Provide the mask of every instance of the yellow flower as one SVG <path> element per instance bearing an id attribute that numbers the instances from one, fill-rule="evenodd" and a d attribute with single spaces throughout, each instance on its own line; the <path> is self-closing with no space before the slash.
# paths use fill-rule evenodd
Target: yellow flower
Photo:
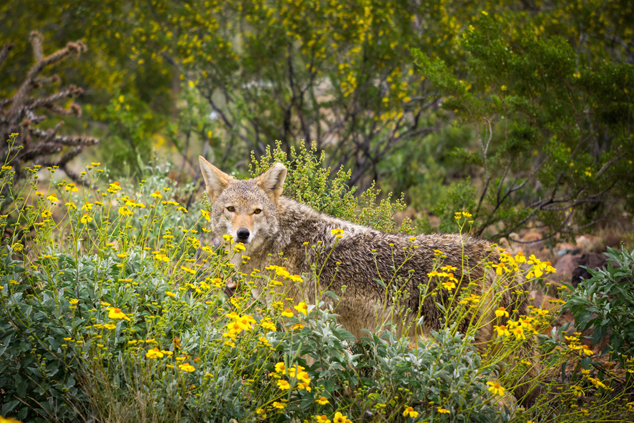
<path id="1" fill-rule="evenodd" d="M 57 197 L 55 193 L 54 193 L 50 195 L 45 198 L 47 199 L 53 203 L 59 203 L 60 200 Z"/>
<path id="2" fill-rule="evenodd" d="M 70 305 L 75 305 L 79 303 L 79 300 L 77 299 L 72 299 L 70 300 L 69 301 Z"/>
<path id="3" fill-rule="evenodd" d="M 345 234 L 344 230 L 337 228 L 335 229 L 331 229 L 331 233 L 338 238 L 340 238 Z"/>
<path id="4" fill-rule="evenodd" d="M 286 308 L 281 314 L 281 316 L 286 317 L 293 317 L 294 315 L 290 309 L 288 308 Z"/>
<path id="5" fill-rule="evenodd" d="M 449 291 L 453 290 L 456 286 L 454 282 L 448 281 L 442 283 L 442 286 Z"/>
<path id="6" fill-rule="evenodd" d="M 585 345 L 581 345 L 580 348 L 579 348 L 582 353 L 588 356 L 591 356 L 595 353 Z"/>
<path id="7" fill-rule="evenodd" d="M 286 405 L 283 403 L 275 401 L 276 402 L 273 402 L 272 406 L 279 409 L 284 409 Z"/>
<path id="8" fill-rule="evenodd" d="M 264 321 L 259 325 L 263 328 L 274 332 L 276 332 L 276 329 L 275 324 L 269 321 Z"/>
<path id="9" fill-rule="evenodd" d="M 293 308 L 305 315 L 309 314 L 308 313 L 308 310 L 307 305 L 305 302 L 301 302 L 296 306 Z"/>
<path id="10" fill-rule="evenodd" d="M 499 307 L 495 312 L 496 317 L 501 317 L 506 316 L 504 317 L 509 317 L 509 314 L 504 307 Z"/>
<path id="11" fill-rule="evenodd" d="M 323 396 L 321 397 L 315 401 L 317 403 L 321 405 L 324 405 L 329 403 L 328 399 L 325 397 Z"/>
<path id="12" fill-rule="evenodd" d="M 160 192 L 161 191 L 155 190 L 157 191 L 153 191 L 155 192 L 151 194 L 151 197 L 160 198 L 162 198 L 162 196 Z"/>
<path id="13" fill-rule="evenodd" d="M 206 220 L 209 222 L 210 222 L 210 212 L 206 210 L 201 210 L 201 213 L 205 219 Z"/>
<path id="14" fill-rule="evenodd" d="M 195 369 L 192 365 L 191 365 L 188 363 L 183 363 L 185 364 L 181 364 L 178 366 L 180 370 L 190 373 L 196 370 Z"/>
<path id="15" fill-rule="evenodd" d="M 108 310 L 109 312 L 108 317 L 111 319 L 124 319 L 129 321 L 131 319 L 125 315 L 119 308 L 109 307 Z"/>
<path id="16" fill-rule="evenodd" d="M 170 297 L 175 297 L 178 295 L 170 291 L 166 291 L 165 294 Z"/>
<path id="17" fill-rule="evenodd" d="M 4 417 L 0 416 L 0 423 L 22 423 L 22 422 L 18 420 L 11 417 Z"/>
<path id="18" fill-rule="evenodd" d="M 450 411 L 442 407 L 437 407 L 437 412 L 441 414 L 450 414 Z"/>
<path id="19" fill-rule="evenodd" d="M 90 222 L 94 219 L 87 214 L 85 214 L 81 217 L 80 221 L 85 224 Z"/>
<path id="20" fill-rule="evenodd" d="M 123 206 L 118 209 L 118 213 L 123 216 L 129 216 L 133 215 L 133 213 L 127 206 Z"/>
<path id="21" fill-rule="evenodd" d="M 275 366 L 275 372 L 285 375 L 286 373 L 285 363 L 283 362 L 278 362 Z"/>
<path id="22" fill-rule="evenodd" d="M 146 354 L 146 357 L 151 359 L 154 358 L 161 358 L 165 355 L 157 348 L 152 348 L 154 349 L 150 349 Z"/>
<path id="23" fill-rule="evenodd" d="M 574 395 L 579 397 L 584 396 L 585 396 L 585 393 L 582 387 L 575 385 L 571 385 L 571 388 Z"/>
<path id="24" fill-rule="evenodd" d="M 489 391 L 495 395 L 503 396 L 505 392 L 505 388 L 501 386 L 499 382 L 495 381 L 496 382 L 490 381 L 486 383 L 488 384 L 486 385 L 490 385 L 488 389 Z"/>
<path id="25" fill-rule="evenodd" d="M 326 415 L 322 415 L 320 416 L 318 415 L 314 416 L 316 422 L 321 423 L 330 423 L 332 422 L 328 419 Z"/>
<path id="26" fill-rule="evenodd" d="M 498 334 L 498 336 L 511 336 L 511 334 L 506 327 L 507 326 L 501 325 L 499 326 L 493 326 L 493 328 Z"/>
<path id="27" fill-rule="evenodd" d="M 288 381 L 283 380 L 279 380 L 277 383 L 278 387 L 283 390 L 287 390 L 290 389 L 290 385 Z"/>
<path id="28" fill-rule="evenodd" d="M 341 414 L 343 413 L 338 412 L 337 411 L 333 419 L 333 423 L 347 423 L 351 421 L 347 418 L 348 417 Z"/>
<path id="29" fill-rule="evenodd" d="M 104 324 L 103 327 L 110 330 L 114 330 L 116 327 L 116 325 L 114 324 Z"/>
<path id="30" fill-rule="evenodd" d="M 413 407 L 407 407 L 403 413 L 403 416 L 406 417 L 417 418 L 419 413 L 415 411 Z"/>

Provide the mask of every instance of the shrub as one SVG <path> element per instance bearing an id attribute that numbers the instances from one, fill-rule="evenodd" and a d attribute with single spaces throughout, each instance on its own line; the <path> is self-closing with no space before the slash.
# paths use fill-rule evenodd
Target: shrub
<path id="1" fill-rule="evenodd" d="M 634 311 L 634 251 L 629 252 L 624 249 L 619 250 L 608 247 L 606 255 L 608 259 L 608 266 L 604 269 L 587 269 L 592 277 L 582 281 L 568 300 L 565 306 L 575 317 L 575 325 L 580 332 L 592 328 L 592 342 L 595 346 L 602 341 L 605 335 L 609 335 L 609 343 L 604 347 L 603 352 L 608 353 L 624 362 L 634 360 L 634 322 L 632 318 Z"/>

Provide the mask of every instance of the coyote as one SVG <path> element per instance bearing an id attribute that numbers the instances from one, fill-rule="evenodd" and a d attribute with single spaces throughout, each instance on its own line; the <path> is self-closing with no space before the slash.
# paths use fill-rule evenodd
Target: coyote
<path id="1" fill-rule="evenodd" d="M 246 248 L 243 254 L 251 258 L 245 264 L 239 255 L 233 259 L 236 269 L 247 274 L 270 265 L 284 266 L 291 274 L 313 275 L 311 264 L 319 273 L 318 281 L 305 281 L 301 290 L 295 286 L 284 286 L 287 295 L 298 301 L 320 299 L 319 291 L 330 290 L 341 297 L 335 309 L 341 325 L 359 340 L 363 329 L 374 330 L 398 319 L 397 329 L 413 337 L 428 336 L 430 331 L 442 329 L 444 314 L 436 304 L 446 303 L 456 291 L 440 288 L 436 296 L 426 295 L 421 291 L 431 292 L 439 282 L 437 277 L 431 278 L 427 275 L 437 269 L 435 258 L 440 257 L 443 266 L 450 266 L 458 289 L 469 284 L 483 304 L 475 311 L 481 316 L 469 316 L 458 323 L 458 330 L 463 333 L 474 317 L 483 323 L 475 339 L 475 345 L 484 345 L 492 338 L 494 321 L 501 325 L 509 318 L 527 314 L 526 296 L 520 289 L 525 280 L 518 274 L 500 281 L 492 270 L 484 267 L 485 262 L 499 263 L 500 252 L 490 242 L 470 236 L 455 234 L 420 235 L 413 238 L 403 234 L 386 233 L 326 215 L 281 195 L 288 169 L 279 162 L 259 177 L 247 180 L 237 180 L 218 169 L 203 158 L 199 157 L 202 172 L 211 203 L 211 231 L 217 235 L 229 234 Z M 511 315 L 496 319 L 494 311 L 500 305 Z M 330 296 L 323 296 L 322 302 L 334 301 Z"/>

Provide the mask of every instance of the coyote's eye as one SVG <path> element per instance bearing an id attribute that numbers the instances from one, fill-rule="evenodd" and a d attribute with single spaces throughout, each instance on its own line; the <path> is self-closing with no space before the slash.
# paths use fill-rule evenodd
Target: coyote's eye
<path id="1" fill-rule="evenodd" d="M 226 208 L 228 209 L 227 210 L 230 212 L 235 212 L 235 207 L 231 206 L 230 206 Z"/>
<path id="2" fill-rule="evenodd" d="M 259 214 L 263 211 L 260 209 L 255 209 L 254 212 L 254 214 Z"/>

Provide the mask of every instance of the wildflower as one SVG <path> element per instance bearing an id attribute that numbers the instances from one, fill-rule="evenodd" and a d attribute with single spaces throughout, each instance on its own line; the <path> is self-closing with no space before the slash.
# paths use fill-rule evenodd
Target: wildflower
<path id="1" fill-rule="evenodd" d="M 585 396 L 585 393 L 582 387 L 575 385 L 571 385 L 571 388 L 574 395 L 579 397 L 584 396 Z"/>
<path id="2" fill-rule="evenodd" d="M 65 186 L 65 190 L 68 191 L 75 192 L 79 191 L 77 187 L 76 187 L 74 183 L 70 183 Z"/>
<path id="3" fill-rule="evenodd" d="M 294 315 L 290 309 L 288 308 L 286 308 L 281 314 L 281 316 L 286 317 L 293 317 Z"/>
<path id="4" fill-rule="evenodd" d="M 90 222 L 94 219 L 87 214 L 85 214 L 81 217 L 80 221 L 85 224 Z"/>
<path id="5" fill-rule="evenodd" d="M 273 402 L 272 406 L 281 410 L 282 409 L 284 409 L 286 405 L 283 403 L 276 401 L 274 402 Z"/>
<path id="6" fill-rule="evenodd" d="M 499 382 L 496 382 L 490 381 L 486 383 L 488 384 L 486 385 L 490 385 L 488 389 L 489 391 L 495 395 L 503 396 L 505 392 L 505 388 L 501 386 Z"/>
<path id="7" fill-rule="evenodd" d="M 601 388 L 608 389 L 608 387 L 602 382 L 597 378 L 588 377 L 588 380 L 597 388 Z"/>
<path id="8" fill-rule="evenodd" d="M 449 291 L 452 291 L 456 286 L 454 282 L 448 281 L 442 283 L 442 286 Z"/>
<path id="9" fill-rule="evenodd" d="M 165 294 L 170 297 L 175 297 L 178 295 L 170 291 L 166 291 Z"/>
<path id="10" fill-rule="evenodd" d="M 270 343 L 265 337 L 261 336 L 257 338 L 263 345 L 267 347 L 271 347 L 271 345 Z"/>
<path id="11" fill-rule="evenodd" d="M 288 381 L 283 380 L 279 380 L 277 383 L 278 387 L 283 390 L 287 390 L 290 389 L 290 385 Z"/>
<path id="12" fill-rule="evenodd" d="M 324 405 L 329 403 L 329 400 L 325 397 L 323 396 L 316 400 L 315 401 L 315 402 L 321 405 Z"/>
<path id="13" fill-rule="evenodd" d="M 260 324 L 261 327 L 268 330 L 275 332 L 276 332 L 276 329 L 275 324 L 269 321 L 262 321 Z"/>
<path id="14" fill-rule="evenodd" d="M 69 304 L 71 305 L 75 305 L 79 303 L 79 300 L 77 299 L 71 299 L 70 301 L 69 299 Z"/>
<path id="15" fill-rule="evenodd" d="M 50 195 L 45 198 L 55 204 L 59 203 L 60 200 L 57 197 L 55 193 L 54 193 Z"/>
<path id="16" fill-rule="evenodd" d="M 297 311 L 305 315 L 309 314 L 308 313 L 308 310 L 307 305 L 305 302 L 301 302 L 296 306 L 293 308 L 297 310 Z"/>
<path id="17" fill-rule="evenodd" d="M 186 271 L 186 272 L 191 274 L 194 275 L 196 274 L 196 271 L 192 269 L 186 268 L 188 267 L 181 266 L 181 270 Z"/>
<path id="18" fill-rule="evenodd" d="M 525 340 L 526 338 L 526 337 L 522 328 L 518 326 L 519 327 L 512 328 L 511 331 L 515 336 L 518 340 Z"/>
<path id="19" fill-rule="evenodd" d="M 160 192 L 160 191 L 157 190 L 149 196 L 157 198 L 162 198 L 162 196 Z"/>
<path id="20" fill-rule="evenodd" d="M 316 415 L 315 418 L 316 422 L 321 423 L 331 423 L 331 422 L 327 417 L 326 415 L 320 415 L 322 416 Z"/>
<path id="21" fill-rule="evenodd" d="M 403 416 L 406 417 L 417 418 L 419 413 L 415 411 L 413 407 L 407 407 L 403 413 Z"/>
<path id="22" fill-rule="evenodd" d="M 338 238 L 342 238 L 345 233 L 344 230 L 336 228 L 337 229 L 331 229 L 331 233 Z"/>
<path id="23" fill-rule="evenodd" d="M 41 213 L 42 217 L 47 218 L 51 217 L 53 213 L 48 210 L 45 211 Z"/>
<path id="24" fill-rule="evenodd" d="M 351 423 L 347 416 L 342 415 L 342 413 L 338 412 L 336 412 L 334 417 L 333 419 L 333 423 Z"/>
<path id="25" fill-rule="evenodd" d="M 579 348 L 582 353 L 588 356 L 591 356 L 595 353 L 585 345 L 581 345 Z"/>
<path id="26" fill-rule="evenodd" d="M 154 358 L 161 358 L 165 355 L 157 348 L 152 348 L 154 349 L 150 349 L 146 354 L 146 357 L 151 359 Z"/>
<path id="27" fill-rule="evenodd" d="M 129 216 L 133 215 L 133 213 L 127 206 L 123 206 L 118 209 L 118 213 L 123 216 Z"/>
<path id="28" fill-rule="evenodd" d="M 125 315 L 119 308 L 109 307 L 111 308 L 108 308 L 109 313 L 108 316 L 110 319 L 124 319 L 129 321 L 131 319 Z"/>
<path id="29" fill-rule="evenodd" d="M 509 313 L 506 311 L 505 307 L 499 307 L 495 312 L 496 317 L 509 317 Z"/>
<path id="30" fill-rule="evenodd" d="M 442 407 L 437 407 L 437 412 L 441 414 L 450 414 L 450 411 Z"/>
<path id="31" fill-rule="evenodd" d="M 181 364 L 178 366 L 180 370 L 190 373 L 196 370 L 195 369 L 195 368 L 191 365 L 187 363 L 183 363 L 185 364 Z"/>
<path id="32" fill-rule="evenodd" d="M 286 374 L 286 370 L 284 362 L 278 362 L 275 366 L 275 372 L 285 375 Z"/>
<path id="33" fill-rule="evenodd" d="M 103 327 L 110 330 L 114 330 L 116 327 L 116 325 L 114 324 L 104 324 Z"/>

